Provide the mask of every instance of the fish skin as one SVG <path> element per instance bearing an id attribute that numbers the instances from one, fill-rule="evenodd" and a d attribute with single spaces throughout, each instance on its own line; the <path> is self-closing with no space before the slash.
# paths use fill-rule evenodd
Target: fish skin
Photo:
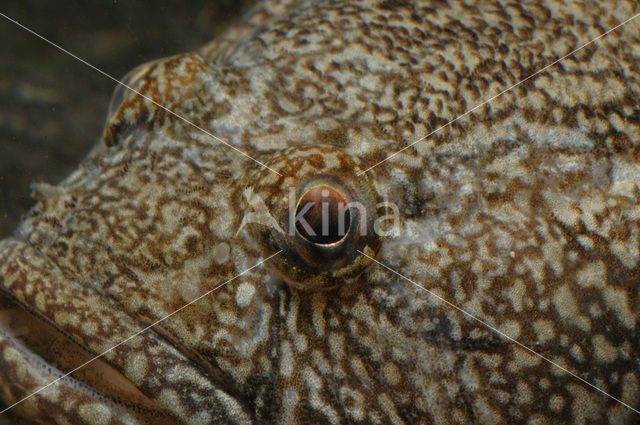
<path id="1" fill-rule="evenodd" d="M 358 279 L 328 291 L 305 290 L 288 284 L 271 272 L 269 262 L 237 276 L 266 257 L 249 232 L 237 232 L 244 214 L 243 189 L 267 183 L 250 181 L 265 169 L 136 94 L 123 91 L 110 110 L 103 142 L 60 186 L 35 186 L 39 203 L 22 222 L 15 236 L 0 242 L 0 312 L 26 311 L 79 351 L 98 354 L 220 284 L 233 281 L 103 356 L 104 363 L 132 382 L 139 412 L 122 401 L 118 386 L 93 391 L 101 379 L 68 378 L 14 408 L 15 413 L 31 420 L 94 424 L 149 422 L 154 416 L 184 423 L 637 423 L 636 413 L 383 268 L 370 264 Z M 402 216 L 400 231 L 382 240 L 377 260 L 633 407 L 640 406 L 638 311 L 640 212 L 638 197 L 640 128 L 637 24 L 632 21 L 367 172 L 379 196 L 398 205 Z M 265 163 L 288 165 L 282 151 L 314 145 L 348 154 L 362 169 L 372 166 L 639 12 L 630 0 L 565 4 L 559 1 L 505 2 L 297 2 L 262 3 L 241 24 L 202 49 L 141 66 L 126 79 L 132 88 Z M 47 364 L 66 370 L 64 356 L 46 352 L 16 330 L 7 314 L 0 316 L 0 399 L 9 405 L 60 375 Z M 318 163 L 318 174 L 330 166 Z"/>

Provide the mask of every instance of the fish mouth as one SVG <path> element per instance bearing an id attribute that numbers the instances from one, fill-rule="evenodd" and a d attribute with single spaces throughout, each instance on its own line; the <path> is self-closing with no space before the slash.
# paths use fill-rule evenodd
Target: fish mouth
<path id="1" fill-rule="evenodd" d="M 28 308 L 6 293 L 0 293 L 0 353 L 5 354 L 0 361 L 0 373 L 7 382 L 15 381 L 14 390 L 22 390 L 22 396 L 26 397 L 53 382 L 67 389 L 80 400 L 85 399 L 98 403 L 133 423 L 157 423 L 162 425 L 174 423 L 175 419 L 157 407 L 154 402 L 133 385 L 131 381 L 102 358 L 98 358 L 87 348 L 79 344 L 69 335 L 49 322 L 46 318 Z M 42 420 L 42 415 L 33 415 L 31 404 L 25 403 L 12 407 L 22 416 L 37 421 Z M 8 407 L 20 400 L 2 396 Z M 31 388 L 31 393 L 27 393 L 28 382 L 39 384 L 39 387 Z M 7 359 L 11 352 L 13 368 Z M 47 388 L 42 391 L 42 396 L 47 397 Z M 73 370 L 73 376 L 64 376 Z M 55 412 L 53 408 L 44 417 Z"/>
<path id="2" fill-rule="evenodd" d="M 199 354 L 175 342 L 171 335 L 162 336 L 162 328 L 141 325 L 120 311 L 117 306 L 101 297 L 96 298 L 80 311 L 71 311 L 74 306 L 79 306 L 82 299 L 67 299 L 63 295 L 50 297 L 47 288 L 70 288 L 89 298 L 88 288 L 74 286 L 78 282 L 63 280 L 63 273 L 54 274 L 50 280 L 35 278 L 34 271 L 38 269 L 37 252 L 23 241 L 9 239 L 0 241 L 0 386 L 0 402 L 6 406 L 7 413 L 17 419 L 46 424 L 57 418 L 64 418 L 69 423 L 95 423 L 81 417 L 99 412 L 104 417 L 115 417 L 123 424 L 172 424 L 185 422 L 188 418 L 187 412 L 202 411 L 211 417 L 232 418 L 229 422 L 249 423 L 253 422 L 253 413 L 232 381 Z M 132 322 L 128 333 L 112 332 L 122 323 L 114 323 L 110 310 L 119 315 L 118 322 Z M 96 338 L 102 326 L 112 333 L 110 338 Z M 74 315 L 79 312 L 83 320 L 68 326 Z M 90 307 L 100 304 L 109 309 L 100 311 Z M 157 353 L 157 358 L 149 357 L 149 353 Z M 48 311 L 49 302 L 56 308 Z"/>

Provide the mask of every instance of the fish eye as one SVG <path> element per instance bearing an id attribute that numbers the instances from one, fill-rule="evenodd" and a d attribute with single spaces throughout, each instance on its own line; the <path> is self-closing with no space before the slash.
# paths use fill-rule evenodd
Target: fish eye
<path id="1" fill-rule="evenodd" d="M 304 239 L 317 245 L 335 245 L 343 241 L 346 237 L 351 225 L 351 215 L 346 200 L 339 189 L 325 184 L 318 184 L 311 187 L 300 197 L 296 208 L 295 217 L 302 217 L 306 221 L 296 221 L 295 225 L 298 235 Z"/>
<path id="2" fill-rule="evenodd" d="M 370 175 L 356 176 L 361 169 L 355 159 L 335 148 L 314 146 L 289 149 L 284 151 L 267 164 L 271 170 L 279 171 L 279 177 L 267 169 L 260 169 L 247 183 L 255 196 L 253 205 L 245 203 L 243 207 L 252 212 L 256 205 L 255 198 L 264 203 L 265 220 L 254 220 L 247 225 L 249 233 L 265 257 L 281 252 L 264 265 L 272 270 L 285 282 L 296 288 L 311 290 L 335 288 L 353 281 L 365 270 L 371 260 L 359 252 L 364 252 L 373 258 L 379 249 L 380 240 L 373 227 L 377 218 L 376 205 L 380 198 Z"/>

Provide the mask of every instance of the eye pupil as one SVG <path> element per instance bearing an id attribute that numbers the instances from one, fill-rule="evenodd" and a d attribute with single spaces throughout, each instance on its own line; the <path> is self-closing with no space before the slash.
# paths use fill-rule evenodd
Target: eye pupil
<path id="1" fill-rule="evenodd" d="M 296 230 L 300 236 L 308 241 L 318 245 L 330 245 L 341 241 L 349 231 L 351 220 L 351 216 L 343 195 L 333 187 L 323 184 L 312 187 L 301 196 L 296 208 Z"/>

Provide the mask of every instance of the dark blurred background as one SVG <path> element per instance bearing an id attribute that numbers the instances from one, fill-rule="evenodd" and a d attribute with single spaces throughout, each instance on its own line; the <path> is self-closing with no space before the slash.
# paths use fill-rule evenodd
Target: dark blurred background
<path id="1" fill-rule="evenodd" d="M 55 184 L 71 172 L 101 135 L 109 100 L 116 83 L 58 50 L 4 18 L 0 17 L 0 239 L 10 235 L 22 215 L 33 205 L 29 185 L 34 182 L 43 181 Z M 137 65 L 150 60 L 198 48 L 221 32 L 255 1 L 234 0 L 175 2 L 94 1 L 90 3 L 77 0 L 61 2 L 44 2 L 40 0 L 2 1 L 0 12 L 16 20 L 111 75 L 119 79 Z"/>
<path id="2" fill-rule="evenodd" d="M 41 40 L 0 16 L 0 239 L 11 235 L 21 217 L 34 203 L 30 196 L 30 183 L 44 181 L 55 184 L 68 175 L 101 136 L 109 100 L 116 83 Z M 234 0 L 175 2 L 149 1 L 145 2 L 97 1 L 89 3 L 77 0 L 61 2 L 44 2 L 40 0 L 13 0 L 1 2 L 0 12 L 16 20 L 116 78 L 120 78 L 135 66 L 150 60 L 198 48 L 234 22 L 256 0 Z M 7 415 L 0 415 L 0 425 L 10 424 Z"/>

